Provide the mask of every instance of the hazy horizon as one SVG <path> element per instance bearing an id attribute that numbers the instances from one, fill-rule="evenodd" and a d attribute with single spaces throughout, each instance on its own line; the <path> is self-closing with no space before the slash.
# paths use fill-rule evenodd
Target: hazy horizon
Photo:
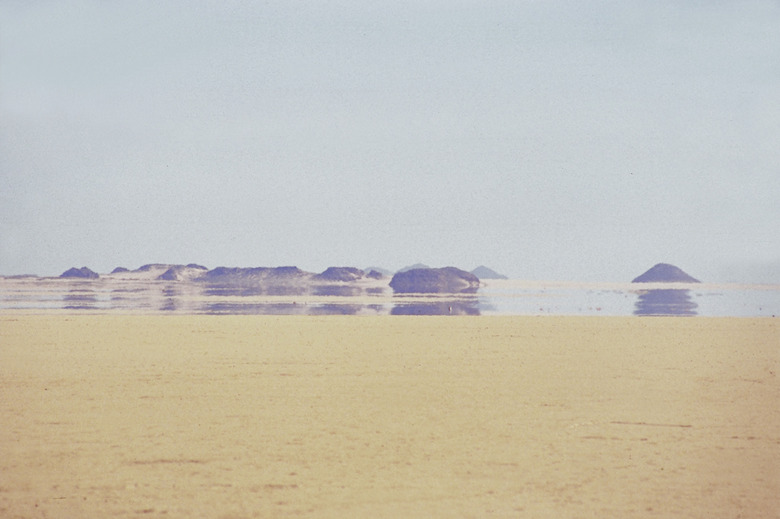
<path id="1" fill-rule="evenodd" d="M 705 282 L 780 283 L 780 3 L 768 0 L 733 3 L 637 2 L 419 2 L 195 3 L 178 0 L 142 4 L 81 1 L 0 2 L 0 275 L 30 274 L 53 276 L 82 265 L 101 273 L 153 263 L 251 267 L 293 265 L 314 273 L 333 265 L 395 269 L 416 263 L 473 269 L 482 264 L 512 278 L 546 280 L 629 281 L 658 262 L 671 263 Z"/>

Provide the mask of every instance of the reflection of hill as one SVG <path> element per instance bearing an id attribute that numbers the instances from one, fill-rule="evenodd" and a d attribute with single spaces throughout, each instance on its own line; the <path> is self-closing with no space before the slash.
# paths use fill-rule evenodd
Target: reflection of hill
<path id="1" fill-rule="evenodd" d="M 95 293 L 91 288 L 88 282 L 82 284 L 74 285 L 67 293 L 63 295 L 63 308 L 70 310 L 83 310 L 94 309 L 97 303 L 97 298 Z"/>
<path id="2" fill-rule="evenodd" d="M 480 315 L 477 298 L 473 300 L 439 301 L 435 302 L 417 302 L 406 304 L 396 304 L 391 311 L 391 315 Z"/>
<path id="3" fill-rule="evenodd" d="M 696 309 L 699 307 L 693 300 L 688 289 L 657 289 L 638 292 L 639 296 L 635 306 L 634 315 L 697 315 Z"/>
<path id="4" fill-rule="evenodd" d="M 205 289 L 203 293 L 207 296 L 238 297 L 249 297 L 266 295 L 275 296 L 300 296 L 307 293 L 307 287 L 293 284 L 289 285 L 282 284 L 278 285 L 249 284 L 245 285 L 229 283 L 213 283 L 209 282 L 204 284 Z"/>

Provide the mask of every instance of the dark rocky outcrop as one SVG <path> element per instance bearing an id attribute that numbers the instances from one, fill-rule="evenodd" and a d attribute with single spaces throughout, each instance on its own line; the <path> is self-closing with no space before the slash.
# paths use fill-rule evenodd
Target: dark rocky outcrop
<path id="1" fill-rule="evenodd" d="M 668 283 L 699 283 L 700 281 L 689 275 L 674 265 L 660 263 L 655 265 L 646 272 L 632 280 L 632 283 L 653 283 L 657 282 Z"/>
<path id="2" fill-rule="evenodd" d="M 112 270 L 111 274 L 124 273 L 129 272 L 129 269 L 122 267 L 116 267 L 116 268 Z"/>
<path id="3" fill-rule="evenodd" d="M 363 278 L 366 274 L 363 270 L 353 267 L 329 267 L 323 272 L 312 277 L 316 281 L 339 282 L 349 282 L 356 281 Z"/>
<path id="4" fill-rule="evenodd" d="M 414 269 L 396 273 L 390 282 L 390 286 L 396 293 L 472 293 L 477 291 L 479 287 L 479 279 L 473 274 L 454 267 L 445 267 L 443 268 L 430 268 Z"/>
<path id="5" fill-rule="evenodd" d="M 373 269 L 371 269 L 366 275 L 367 278 L 372 279 L 382 279 L 387 277 L 387 274 L 384 273 L 380 271 Z"/>
<path id="6" fill-rule="evenodd" d="M 483 265 L 478 267 L 470 272 L 480 279 L 508 279 L 506 275 L 500 274 L 493 270 Z"/>
<path id="7" fill-rule="evenodd" d="M 85 266 L 81 268 L 71 268 L 66 271 L 59 276 L 61 278 L 70 278 L 91 279 L 95 279 L 99 278 L 99 274 L 93 271 Z"/>
<path id="8" fill-rule="evenodd" d="M 157 279 L 161 280 L 174 281 L 180 280 L 179 271 L 176 267 L 172 267 L 162 274 Z"/>

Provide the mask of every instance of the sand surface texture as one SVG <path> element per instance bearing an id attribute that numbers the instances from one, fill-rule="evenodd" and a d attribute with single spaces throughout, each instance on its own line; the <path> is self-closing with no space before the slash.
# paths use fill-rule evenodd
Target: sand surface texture
<path id="1" fill-rule="evenodd" d="M 487 317 L 59 316 L 0 315 L 0 517 L 181 517 L 228 518 L 263 517 L 639 517 L 780 518 L 780 320 L 770 319 L 550 317 Z"/>

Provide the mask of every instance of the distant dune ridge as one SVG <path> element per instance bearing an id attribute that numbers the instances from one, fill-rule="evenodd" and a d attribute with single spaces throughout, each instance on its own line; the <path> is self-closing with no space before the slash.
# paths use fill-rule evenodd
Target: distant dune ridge
<path id="1" fill-rule="evenodd" d="M 674 282 L 685 283 L 699 283 L 700 281 L 694 278 L 679 268 L 673 265 L 664 263 L 660 263 L 655 265 L 641 275 L 633 279 L 632 283 Z"/>

